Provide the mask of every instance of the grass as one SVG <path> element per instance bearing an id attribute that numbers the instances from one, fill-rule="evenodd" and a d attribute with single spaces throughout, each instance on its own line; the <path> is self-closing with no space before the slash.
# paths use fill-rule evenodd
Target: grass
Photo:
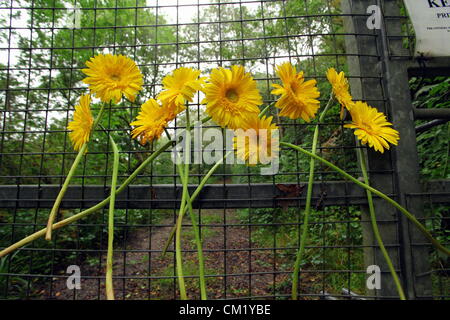
<path id="1" fill-rule="evenodd" d="M 178 289 L 178 284 L 176 280 L 176 269 L 174 268 L 174 264 L 171 263 L 161 270 L 157 276 L 163 278 L 152 280 L 152 290 L 158 292 L 158 299 L 168 299 L 172 298 L 173 294 L 173 289 L 175 285 Z M 199 287 L 198 268 L 197 261 L 192 260 L 184 259 L 183 264 L 183 270 L 185 277 L 195 277 L 193 278 L 186 278 L 185 280 L 186 290 L 191 292 L 193 291 L 199 293 Z M 207 277 L 206 280 L 207 290 L 212 286 L 219 280 L 213 277 Z M 206 268 L 205 273 L 208 274 L 213 274 L 218 271 Z"/>
<path id="2" fill-rule="evenodd" d="M 450 277 L 446 274 L 442 274 L 438 271 L 439 272 L 434 272 L 431 274 L 431 278 L 433 287 L 433 296 L 437 297 L 441 296 L 445 296 L 445 298 L 441 298 L 447 300 L 448 300 L 450 295 Z"/>
<path id="3" fill-rule="evenodd" d="M 364 294 L 365 288 L 365 279 L 363 250 L 359 248 L 339 248 L 343 246 L 356 246 L 362 244 L 362 230 L 359 220 L 360 213 L 357 207 L 342 208 L 338 207 L 328 207 L 320 211 L 312 211 L 311 217 L 310 234 L 301 267 L 309 272 L 304 274 L 301 286 L 308 285 L 305 289 L 310 293 L 318 293 L 324 289 L 331 293 L 341 293 L 342 288 L 347 288 L 358 294 Z M 264 225 L 253 228 L 252 241 L 260 247 L 294 248 L 298 246 L 298 228 L 297 224 L 300 219 L 297 208 L 290 208 L 286 210 L 278 209 L 254 209 L 250 212 L 246 209 L 238 211 L 238 217 L 244 223 L 256 223 Z M 278 270 L 291 272 L 294 264 L 296 250 L 280 249 L 277 254 L 281 262 Z M 291 282 L 291 278 L 289 277 L 276 284 L 278 290 L 284 292 Z M 318 273 L 314 270 L 334 270 L 337 272 Z M 344 220 L 352 222 L 340 223 Z"/>
<path id="4" fill-rule="evenodd" d="M 28 284 L 28 282 L 26 279 L 19 276 L 7 276 L 8 270 L 8 258 L 11 262 L 16 258 L 20 251 L 16 251 L 11 257 L 4 257 L 0 259 L 0 292 L 6 292 L 8 288 L 8 295 L 13 297 L 22 298 L 26 296 L 26 292 Z M 15 272 L 12 269 L 11 272 Z"/>
<path id="5" fill-rule="evenodd" d="M 216 236 L 218 233 L 217 227 L 213 226 L 222 223 L 222 217 L 213 213 L 215 212 L 209 211 L 202 211 L 201 216 L 201 224 L 204 225 L 200 227 L 201 233 L 201 238 L 204 239 L 210 238 Z M 195 236 L 193 227 L 188 227 L 183 230 L 183 235 L 182 237 L 183 241 L 188 241 L 193 246 L 195 246 Z M 194 212 L 195 218 L 198 224 L 199 216 L 198 212 Z M 190 218 L 186 216 L 185 220 L 190 222 Z"/>

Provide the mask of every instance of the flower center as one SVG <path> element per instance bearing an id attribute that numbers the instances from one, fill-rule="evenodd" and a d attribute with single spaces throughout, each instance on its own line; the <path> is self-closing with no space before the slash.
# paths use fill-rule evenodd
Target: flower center
<path id="1" fill-rule="evenodd" d="M 233 88 L 227 90 L 225 95 L 228 100 L 234 103 L 238 101 L 239 100 L 239 96 L 235 89 Z"/>
<path id="2" fill-rule="evenodd" d="M 298 93 L 299 86 L 297 81 L 292 81 L 290 84 L 291 89 L 294 94 L 295 95 L 299 94 Z"/>
<path id="3" fill-rule="evenodd" d="M 375 131 L 374 130 L 372 126 L 370 123 L 367 123 L 364 121 L 361 122 L 361 127 L 367 132 L 370 134 L 371 134 Z"/>
<path id="4" fill-rule="evenodd" d="M 119 75 L 115 74 L 113 74 L 109 77 L 114 81 L 120 81 L 120 79 L 121 79 Z"/>

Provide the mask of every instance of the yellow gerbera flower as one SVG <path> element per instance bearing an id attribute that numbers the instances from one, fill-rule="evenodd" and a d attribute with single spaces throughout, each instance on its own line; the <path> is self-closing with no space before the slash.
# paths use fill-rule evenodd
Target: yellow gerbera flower
<path id="1" fill-rule="evenodd" d="M 168 104 L 175 105 L 178 113 L 184 110 L 186 102 L 192 102 L 195 93 L 201 89 L 204 82 L 204 78 L 199 78 L 201 72 L 199 70 L 195 70 L 191 68 L 182 67 L 173 71 L 173 73 L 165 76 L 162 82 L 164 90 L 156 97 L 161 101 Z"/>
<path id="2" fill-rule="evenodd" d="M 134 101 L 137 94 L 142 88 L 143 82 L 143 77 L 139 69 L 133 60 L 123 55 L 99 54 L 86 62 L 87 69 L 82 69 L 82 72 L 88 76 L 82 81 L 88 85 L 92 93 L 104 102 L 109 102 L 112 100 L 116 103 L 120 102 L 123 94 L 129 101 Z"/>
<path id="3" fill-rule="evenodd" d="M 168 108 L 164 108 L 157 103 L 155 99 L 150 99 L 142 105 L 136 121 L 132 122 L 130 125 L 135 127 L 132 131 L 132 138 L 139 138 L 139 142 L 143 145 L 154 140 L 159 138 L 170 120 L 171 115 L 171 110 Z"/>
<path id="4" fill-rule="evenodd" d="M 220 67 L 212 70 L 210 77 L 203 90 L 205 94 L 205 99 L 201 102 L 206 104 L 206 113 L 218 124 L 222 127 L 228 127 L 232 129 L 242 128 L 246 120 L 253 115 L 258 115 L 260 111 L 258 106 L 262 104 L 262 98 L 256 86 L 256 82 L 249 73 L 245 73 L 244 66 L 233 65 L 230 70 Z"/>
<path id="5" fill-rule="evenodd" d="M 175 103 L 173 101 L 171 102 L 165 101 L 164 103 L 163 101 L 161 107 L 164 109 L 166 114 L 167 120 L 169 122 L 175 119 L 178 114 L 184 110 L 184 108 L 177 107 Z"/>
<path id="6" fill-rule="evenodd" d="M 272 159 L 278 157 L 279 150 L 278 145 L 279 140 L 278 137 L 278 128 L 276 124 L 272 123 L 272 117 L 264 117 L 260 118 L 256 115 L 251 117 L 247 120 L 242 128 L 235 130 L 234 145 L 237 157 L 247 163 L 247 165 L 255 165 L 259 163 L 267 164 Z"/>
<path id="7" fill-rule="evenodd" d="M 70 131 L 69 136 L 75 150 L 78 151 L 83 145 L 89 141 L 93 123 L 94 122 L 90 108 L 91 98 L 89 94 L 81 96 L 79 104 L 75 106 L 75 110 L 73 118 L 73 121 L 70 122 L 67 127 Z"/>
<path id="8" fill-rule="evenodd" d="M 302 72 L 297 73 L 295 68 L 288 62 L 276 67 L 276 71 L 282 82 L 282 86 L 275 84 L 271 84 L 275 89 L 270 93 L 276 95 L 281 95 L 275 106 L 281 109 L 280 116 L 285 116 L 294 119 L 301 118 L 306 121 L 309 122 L 312 117 L 313 119 L 321 103 L 316 99 L 321 95 L 316 86 L 316 80 L 305 81 L 304 77 Z"/>
<path id="9" fill-rule="evenodd" d="M 398 131 L 391 128 L 392 124 L 387 121 L 386 117 L 382 112 L 378 112 L 375 108 L 368 106 L 366 102 L 357 101 L 352 108 L 350 112 L 352 119 L 352 123 L 344 125 L 347 128 L 357 129 L 353 132 L 364 145 L 368 143 L 369 147 L 373 147 L 375 151 L 384 152 L 384 148 L 388 149 L 390 148 L 388 142 L 394 145 L 398 145 L 399 135 Z"/>
<path id="10" fill-rule="evenodd" d="M 344 113 L 344 108 L 350 111 L 355 102 L 352 101 L 352 97 L 349 92 L 349 85 L 344 73 L 342 71 L 338 74 L 334 68 L 330 68 L 327 72 L 327 78 L 332 86 L 332 91 L 334 95 L 338 101 L 341 105 L 341 109 L 340 116 L 342 120 Z"/>

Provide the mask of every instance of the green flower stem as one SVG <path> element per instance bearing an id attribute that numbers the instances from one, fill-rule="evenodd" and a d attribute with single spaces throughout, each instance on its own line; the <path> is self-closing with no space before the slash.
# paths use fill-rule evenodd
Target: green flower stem
<path id="1" fill-rule="evenodd" d="M 184 208 L 184 214 L 188 209 L 190 215 L 191 221 L 194 231 L 199 263 L 199 276 L 200 280 L 201 300 L 207 300 L 206 285 L 205 277 L 204 260 L 202 247 L 202 243 L 199 230 L 193 210 L 192 205 L 193 202 L 200 192 L 210 177 L 217 169 L 221 165 L 223 161 L 232 151 L 229 151 L 226 155 L 211 168 L 201 181 L 199 185 L 193 193 L 192 198 L 187 192 L 186 199 L 187 207 Z M 164 256 L 176 232 L 177 228 L 177 223 L 172 229 L 166 242 L 162 252 L 162 256 Z M 180 176 L 182 183 L 189 184 L 185 176 Z M 178 168 L 180 173 L 183 171 L 181 166 L 182 165 L 178 164 Z"/>
<path id="2" fill-rule="evenodd" d="M 201 300 L 207 300 L 206 286 L 204 264 L 204 260 L 203 256 L 202 243 L 198 227 L 196 222 L 196 218 L 193 211 L 192 205 L 191 198 L 187 192 L 186 199 L 187 206 L 190 216 L 192 225 L 194 230 L 195 238 L 197 249 L 198 260 L 199 270 L 199 277 Z M 180 176 L 182 183 L 188 185 L 188 181 L 187 176 L 181 173 L 183 172 L 181 164 L 178 164 L 178 169 L 180 173 Z"/>
<path id="3" fill-rule="evenodd" d="M 298 288 L 299 274 L 301 261 L 303 256 L 308 235 L 308 226 L 311 203 L 313 187 L 314 179 L 315 159 L 311 157 L 310 162 L 310 167 L 308 183 L 306 201 L 304 216 L 303 227 L 300 242 L 300 247 L 297 252 L 296 259 L 294 266 L 292 286 L 292 292 L 291 296 L 293 300 L 297 300 L 298 296 Z M 327 111 L 331 105 L 333 101 L 333 96 L 331 96 L 327 104 L 321 114 L 319 118 L 318 124 L 316 125 L 313 138 L 312 149 L 311 153 L 316 154 L 319 132 L 319 125 L 323 121 Z"/>
<path id="4" fill-rule="evenodd" d="M 150 163 L 163 152 L 173 145 L 172 141 L 169 141 L 151 155 L 125 180 L 123 184 L 119 186 L 115 192 L 115 196 L 116 195 L 123 191 L 149 163 Z M 108 204 L 110 200 L 110 196 L 109 196 L 97 204 L 85 210 L 66 219 L 60 221 L 52 225 L 52 230 L 56 230 L 76 221 L 104 207 Z M 45 235 L 47 228 L 44 228 L 28 236 L 6 248 L 0 252 L 0 258 L 19 248 Z"/>
<path id="5" fill-rule="evenodd" d="M 203 178 L 192 195 L 190 196 L 190 200 L 191 204 L 193 203 L 201 191 L 204 186 L 207 182 L 211 176 L 223 162 L 225 158 L 233 152 L 234 151 L 229 151 L 226 155 L 213 166 Z M 171 231 L 164 247 L 162 251 L 162 255 L 163 257 L 166 253 L 168 248 L 175 234 L 176 229 L 176 225 L 175 224 Z"/>
<path id="6" fill-rule="evenodd" d="M 333 164 L 319 156 L 315 155 L 308 151 L 298 146 L 286 142 L 282 142 L 279 144 L 289 147 L 302 153 L 318 160 L 337 172 L 342 176 L 347 179 L 353 182 L 359 186 L 369 191 L 390 203 L 392 205 L 405 215 L 425 236 L 438 250 L 447 255 L 450 256 L 450 250 L 446 248 L 430 234 L 428 230 L 408 211 L 399 204 L 397 202 L 378 190 L 364 183 L 353 177 L 347 173 L 343 170 Z"/>
<path id="7" fill-rule="evenodd" d="M 391 274 L 394 280 L 399 296 L 401 300 L 406 300 L 406 298 L 401 284 L 388 253 L 385 247 L 378 228 L 375 212 L 371 191 L 366 189 L 367 196 L 369 208 L 371 222 L 374 234 L 383 255 L 385 259 Z M 360 163 L 361 168 L 364 179 L 366 185 L 369 185 L 369 179 L 367 171 L 365 157 L 359 141 L 358 140 L 357 146 Z"/>
<path id="8" fill-rule="evenodd" d="M 119 162 L 119 152 L 116 144 L 111 136 L 109 136 L 112 147 L 114 153 L 113 164 L 113 168 L 111 184 L 111 190 L 109 206 L 108 225 L 108 249 L 107 253 L 106 274 L 106 295 L 108 300 L 114 300 L 113 279 L 112 280 L 113 268 L 113 252 L 114 230 L 114 213 L 115 201 L 117 181 Z"/>
<path id="9" fill-rule="evenodd" d="M 78 166 L 86 151 L 88 143 L 84 143 L 80 149 L 66 177 L 63 185 L 54 203 L 47 222 L 47 229 L 45 237 L 46 240 L 51 240 L 52 230 L 50 226 L 53 225 L 54 220 L 58 211 L 60 204 L 66 192 L 69 185 L 70 181 L 74 174 Z"/>
<path id="10" fill-rule="evenodd" d="M 162 251 L 161 256 L 164 257 L 173 238 L 175 234 L 177 228 L 176 227 L 176 223 L 172 228 L 169 234 L 169 235 L 168 239 L 167 239 Z M 191 200 L 192 202 L 192 198 L 190 198 Z"/>
<path id="11" fill-rule="evenodd" d="M 176 266 L 181 300 L 187 300 L 187 297 L 184 279 L 183 268 L 182 263 L 181 240 L 182 221 L 184 216 L 187 198 L 188 196 L 188 185 L 186 180 L 182 178 L 182 197 L 177 221 L 176 225 L 175 244 Z M 190 131 L 189 106 L 186 106 L 186 130 L 185 134 L 184 167 L 184 175 L 183 170 L 180 165 L 180 176 L 189 177 L 189 168 L 191 152 L 190 151 L 190 146 L 191 142 Z"/>
<path id="12" fill-rule="evenodd" d="M 139 166 L 124 182 L 115 192 L 116 195 L 123 191 L 136 177 L 143 169 L 157 157 L 166 150 L 173 145 L 173 141 L 167 141 L 161 148 L 156 151 Z M 95 205 L 85 210 L 66 219 L 60 221 L 52 225 L 52 230 L 56 230 L 76 221 L 92 213 L 93 213 L 107 205 L 109 202 L 110 197 L 107 198 Z M 44 228 L 26 237 L 4 249 L 0 253 L 0 258 L 45 235 L 47 228 Z M 212 117 L 207 117 L 202 119 L 202 123 L 209 121 Z"/>
<path id="13" fill-rule="evenodd" d="M 67 175 L 63 185 L 56 199 L 49 216 L 47 224 L 47 228 L 45 238 L 47 240 L 51 240 L 52 230 L 51 226 L 52 226 L 59 208 L 61 202 L 66 192 L 70 182 L 77 168 L 87 149 L 88 141 L 82 145 Z M 102 104 L 101 108 L 93 124 L 91 133 L 93 132 L 98 125 L 99 121 L 103 114 L 105 106 L 106 105 Z"/>
<path id="14" fill-rule="evenodd" d="M 259 113 L 258 117 L 260 118 L 266 114 L 270 108 L 270 107 L 274 105 L 275 104 L 274 102 L 268 105 Z"/>

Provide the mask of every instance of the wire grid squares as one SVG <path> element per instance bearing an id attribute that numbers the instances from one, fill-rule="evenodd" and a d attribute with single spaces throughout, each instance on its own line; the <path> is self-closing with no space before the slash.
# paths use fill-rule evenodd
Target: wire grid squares
<path id="1" fill-rule="evenodd" d="M 216 66 L 243 65 L 256 79 L 265 103 L 274 102 L 270 85 L 278 80 L 273 69 L 281 62 L 290 61 L 305 72 L 306 79 L 318 79 L 322 104 L 328 100 L 325 72 L 330 66 L 347 71 L 347 58 L 355 56 L 345 51 L 343 24 L 344 16 L 334 1 L 188 1 L 90 0 L 73 2 L 40 0 L 20 1 L 2 1 L 0 8 L 2 45 L 0 74 L 1 92 L 0 185 L 34 185 L 39 190 L 52 183 L 60 186 L 76 154 L 71 147 L 66 128 L 79 96 L 87 91 L 81 71 L 86 60 L 98 53 L 124 54 L 135 60 L 145 77 L 140 103 L 160 92 L 162 76 L 181 66 L 197 68 L 206 74 Z M 223 186 L 212 199 L 216 207 L 198 201 L 196 213 L 204 242 L 209 297 L 218 299 L 289 298 L 292 264 L 299 241 L 303 206 L 301 189 L 307 179 L 309 159 L 283 149 L 279 174 L 272 176 L 261 176 L 258 168 L 227 165 L 214 174 L 210 183 Z M 164 184 L 172 186 L 173 202 L 161 208 L 157 199 L 151 199 L 146 209 L 136 209 L 132 200 L 116 209 L 114 284 L 118 299 L 173 299 L 178 297 L 174 253 L 171 245 L 165 257 L 161 255 L 164 243 L 176 219 L 180 182 L 168 151 L 139 175 L 133 184 L 152 189 Z M 102 211 L 56 232 L 51 244 L 40 239 L 8 259 L 2 280 L 0 297 L 8 298 L 103 299 L 106 249 L 106 211 Z M 360 210 L 344 184 L 343 206 L 334 206 L 325 192 L 327 181 L 339 180 L 338 176 L 319 164 L 315 173 L 320 192 L 314 195 L 315 210 L 311 223 L 311 239 L 303 267 L 300 295 L 308 300 L 322 297 L 327 293 L 342 297 L 343 288 L 364 295 L 365 271 L 363 257 L 364 249 L 375 245 L 363 242 Z M 102 186 L 106 197 L 111 177 L 112 152 L 101 131 L 95 134 L 89 150 L 73 180 L 81 196 L 72 200 L 71 208 L 63 204 L 59 220 L 76 213 L 72 203 L 79 203 L 79 209 L 86 208 L 87 186 Z M 121 149 L 120 181 L 124 180 L 157 146 L 141 146 L 130 138 L 130 124 L 137 114 L 139 106 L 125 102 L 108 109 L 104 127 L 114 134 Z M 32 209 L 24 209 L 19 187 L 14 206 L 0 211 L 1 248 L 45 226 L 49 210 L 48 204 L 38 195 L 38 205 Z M 337 164 L 351 174 L 358 175 L 352 133 L 345 132 L 339 118 L 330 116 L 321 128 L 321 156 L 336 159 Z M 196 268 L 196 251 L 192 241 L 192 224 L 185 220 L 183 246 L 188 295 L 193 298 L 199 297 Z M 280 118 L 272 107 L 273 117 L 291 142 L 310 147 L 313 128 L 311 124 Z M 270 184 L 275 192 L 285 187 L 291 199 L 273 202 L 269 207 L 258 204 L 261 183 Z M 69 290 L 66 285 L 68 265 L 81 266 L 82 290 Z M 231 185 L 245 186 L 244 202 L 227 200 L 227 188 Z M 211 165 L 192 165 L 190 183 L 198 184 Z M 375 97 L 363 97 L 385 109 L 382 88 L 382 75 L 373 76 L 380 89 Z M 200 120 L 204 111 L 200 94 L 190 106 L 195 119 Z M 184 126 L 182 118 L 171 124 L 170 132 Z M 392 168 L 376 172 L 392 179 Z M 366 81 L 361 75 L 349 74 L 351 81 Z M 366 54 L 379 60 L 380 52 Z M 215 123 L 209 122 L 203 128 L 216 127 Z M 399 243 L 390 243 L 395 251 Z M 127 188 L 126 198 L 132 196 Z M 98 103 L 92 110 L 98 112 Z"/>

